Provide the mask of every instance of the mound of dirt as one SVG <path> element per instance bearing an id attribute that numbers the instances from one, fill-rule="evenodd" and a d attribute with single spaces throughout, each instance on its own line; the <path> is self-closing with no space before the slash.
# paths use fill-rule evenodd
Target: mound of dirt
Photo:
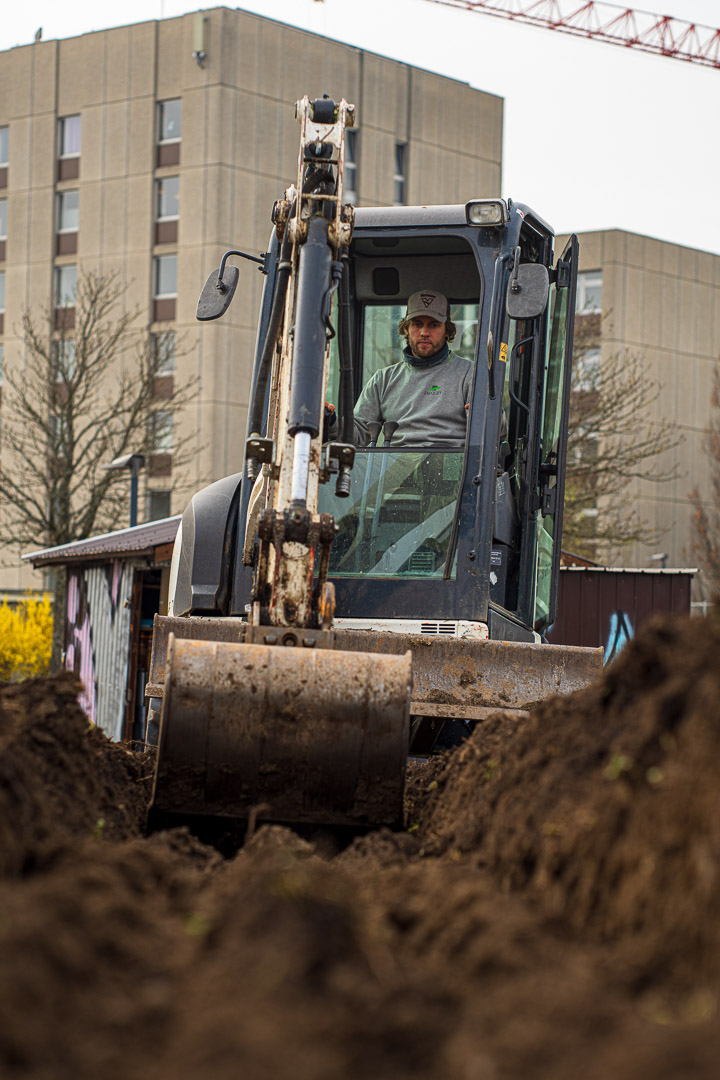
<path id="1" fill-rule="evenodd" d="M 654 621 L 626 648 L 598 685 L 568 699 L 550 699 L 519 724 L 499 717 L 477 730 L 474 736 L 448 763 L 422 815 L 426 849 L 436 853 L 454 851 L 471 854 L 505 889 L 530 893 L 549 915 L 562 917 L 576 930 L 644 954 L 657 970 L 697 986 L 698 978 L 716 979 L 720 972 L 720 689 L 720 627 L 707 620 Z"/>
<path id="2" fill-rule="evenodd" d="M 118 841 L 143 833 L 152 771 L 147 761 L 116 744 L 112 744 L 88 721 L 77 701 L 80 685 L 73 675 L 63 675 L 51 680 L 35 679 L 2 687 L 0 691 L 0 874 L 27 873 L 40 868 L 61 849 L 83 837 Z"/>
<path id="3" fill-rule="evenodd" d="M 522 722 L 503 712 L 482 723 L 470 741 L 447 757 L 409 767 L 406 832 L 372 832 L 337 854 L 279 827 L 265 826 L 234 857 L 224 858 L 182 830 L 144 835 L 151 761 L 110 743 L 89 727 L 76 702 L 77 684 L 67 677 L 0 688 L 0 1076 L 33 1080 L 206 1080 L 446 1079 L 495 1080 L 708 1079 L 716 1075 L 720 1041 L 718 1017 L 720 861 L 718 702 L 720 698 L 720 631 L 712 623 L 679 621 L 649 625 L 594 687 L 571 698 L 548 701 Z"/>

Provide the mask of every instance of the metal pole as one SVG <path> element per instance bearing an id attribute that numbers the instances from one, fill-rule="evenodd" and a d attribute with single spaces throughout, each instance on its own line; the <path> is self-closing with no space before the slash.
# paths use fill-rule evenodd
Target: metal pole
<path id="1" fill-rule="evenodd" d="M 136 526 L 137 522 L 138 482 L 138 477 L 140 466 L 140 460 L 133 458 L 130 469 L 131 474 L 130 493 L 130 527 Z"/>

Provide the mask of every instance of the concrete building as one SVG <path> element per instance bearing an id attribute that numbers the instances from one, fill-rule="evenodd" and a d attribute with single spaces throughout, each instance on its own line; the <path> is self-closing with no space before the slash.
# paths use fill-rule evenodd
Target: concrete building
<path id="1" fill-rule="evenodd" d="M 696 485 L 710 503 L 711 493 L 708 456 L 703 445 L 711 412 L 710 399 L 714 368 L 720 358 L 720 256 L 617 230 L 580 233 L 580 271 L 577 310 L 604 315 L 598 321 L 600 362 L 615 353 L 641 356 L 647 377 L 662 387 L 651 420 L 669 420 L 682 438 L 680 445 L 657 459 L 662 469 L 676 467 L 677 479 L 662 483 L 634 480 L 628 489 L 634 508 L 658 534 L 656 544 L 638 544 L 619 555 L 626 567 L 659 566 L 678 567 L 691 565 L 691 510 L 687 495 Z M 557 239 L 560 251 L 565 237 Z"/>
<path id="2" fill-rule="evenodd" d="M 0 53 L 0 365 L 20 371 L 26 360 L 18 334 L 22 312 L 50 301 L 61 309 L 80 269 L 118 272 L 127 286 L 126 303 L 141 308 L 145 324 L 155 335 L 174 334 L 180 342 L 172 375 L 179 381 L 197 378 L 197 396 L 179 425 L 194 441 L 193 463 L 181 472 L 167 454 L 142 475 L 141 522 L 180 512 L 190 491 L 241 467 L 260 278 L 253 265 L 243 262 L 237 299 L 221 322 L 199 325 L 195 320 L 196 300 L 208 274 L 229 247 L 259 254 L 269 240 L 271 204 L 296 177 L 298 134 L 292 103 L 304 94 L 344 96 L 358 107 L 358 126 L 350 137 L 348 177 L 353 201 L 363 205 L 459 201 L 501 193 L 502 100 L 463 84 L 239 10 L 215 8 L 181 17 L 102 31 L 63 41 L 41 41 Z M 720 257 L 612 229 L 581 235 L 580 308 L 602 312 L 600 355 L 628 349 L 644 354 L 650 376 L 664 385 L 656 413 L 675 422 L 685 441 L 673 452 L 680 478 L 665 485 L 636 484 L 631 496 L 646 520 L 662 531 L 657 545 L 622 553 L 623 566 L 646 566 L 652 554 L 667 553 L 667 566 L 688 566 L 690 517 L 687 493 L 695 484 L 709 494 L 708 463 L 701 444 L 709 418 L 712 369 L 720 351 Z M 0 551 L 0 592 L 16 593 L 41 581 L 7 546 Z M 7 420 L 7 398 L 0 415 Z"/>
<path id="3" fill-rule="evenodd" d="M 357 106 L 358 128 L 352 136 L 349 174 L 355 201 L 365 205 L 459 201 L 500 192 L 503 100 L 463 84 L 238 10 L 215 8 L 181 17 L 111 29 L 61 41 L 41 41 L 0 54 L 0 346 L 6 371 L 26 362 L 18 333 L 22 311 L 48 302 L 66 308 L 79 270 L 118 271 L 128 287 L 126 303 L 146 313 L 146 324 L 155 334 L 174 333 L 184 342 L 175 359 L 175 379 L 198 378 L 197 398 L 182 422 L 197 444 L 192 467 L 177 477 L 166 461 L 144 476 L 144 519 L 179 511 L 191 490 L 240 468 L 261 280 L 252 264 L 243 263 L 236 301 L 222 322 L 198 326 L 194 310 L 202 285 L 224 250 L 235 247 L 257 254 L 268 244 L 272 203 L 297 176 L 298 129 L 292 104 L 302 95 L 345 97 Z M 17 569 L 0 569 L 0 590 L 13 592 L 39 580 L 19 564 L 19 553 L 4 549 L 2 560 L 17 562 Z"/>

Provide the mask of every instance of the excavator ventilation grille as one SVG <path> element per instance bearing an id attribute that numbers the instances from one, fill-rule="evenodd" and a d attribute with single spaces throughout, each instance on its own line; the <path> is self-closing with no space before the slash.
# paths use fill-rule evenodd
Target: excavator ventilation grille
<path id="1" fill-rule="evenodd" d="M 426 621 L 421 623 L 421 633 L 429 635 L 456 636 L 457 630 L 456 623 L 452 622 Z"/>

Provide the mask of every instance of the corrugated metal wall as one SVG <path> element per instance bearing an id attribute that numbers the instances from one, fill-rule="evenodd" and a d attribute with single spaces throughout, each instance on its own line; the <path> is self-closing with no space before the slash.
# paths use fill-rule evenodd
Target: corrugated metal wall
<path id="1" fill-rule="evenodd" d="M 561 571 L 560 576 L 557 620 L 547 638 L 554 644 L 561 644 L 605 647 L 607 652 L 612 650 L 613 641 L 633 636 L 639 626 L 656 612 L 676 612 L 689 614 L 692 573 L 685 571 L 659 570 L 623 570 L 584 568 L 568 568 Z"/>
<path id="2" fill-rule="evenodd" d="M 82 680 L 85 690 L 79 701 L 90 718 L 113 740 L 120 740 L 124 733 L 126 690 L 130 643 L 132 585 L 135 568 L 132 562 L 117 559 L 106 563 L 68 568 L 66 667 L 76 672 Z"/>

